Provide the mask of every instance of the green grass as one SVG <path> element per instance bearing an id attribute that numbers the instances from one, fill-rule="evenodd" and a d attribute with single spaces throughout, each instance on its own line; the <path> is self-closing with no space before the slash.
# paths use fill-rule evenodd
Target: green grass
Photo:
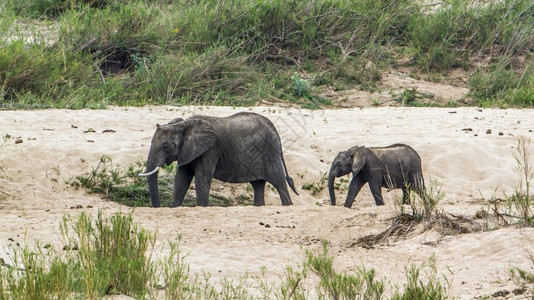
<path id="1" fill-rule="evenodd" d="M 328 183 L 327 173 L 324 173 L 318 182 L 308 183 L 304 183 L 301 187 L 301 189 L 310 191 L 313 196 L 315 196 L 319 194 L 326 187 Z M 337 189 L 339 189 L 339 186 L 337 186 Z"/>
<path id="2" fill-rule="evenodd" d="M 42 246 L 13 248 L 0 268 L 0 299 L 98 299 L 112 295 L 125 295 L 138 299 L 307 299 L 313 294 L 322 299 L 385 299 L 386 279 L 377 279 L 375 269 L 367 270 L 362 266 L 353 273 L 339 272 L 333 268 L 334 258 L 329 252 L 327 243 L 323 242 L 319 249 L 306 251 L 306 260 L 300 265 L 286 267 L 286 273 L 277 281 L 266 280 L 265 273 L 253 277 L 254 283 L 247 274 L 236 280 L 223 279 L 221 284 L 214 284 L 209 273 L 191 275 L 189 265 L 186 261 L 187 256 L 179 248 L 180 236 L 177 243 L 169 242 L 167 246 L 171 251 L 157 259 L 151 256 L 160 249 L 155 247 L 156 235 L 133 221 L 132 212 L 125 214 L 117 213 L 106 217 L 100 210 L 95 218 L 83 213 L 75 217 L 64 217 L 60 225 L 62 241 L 61 251 L 49 244 Z M 428 265 L 412 266 L 406 269 L 407 282 L 402 289 L 392 285 L 393 299 L 447 299 L 447 289 L 439 282 L 448 278 L 439 279 L 436 275 L 435 259 L 431 258 Z M 420 271 L 429 268 L 430 272 L 425 280 L 420 278 Z"/>
<path id="3" fill-rule="evenodd" d="M 468 5 L 469 1 L 451 1 L 433 11 L 412 1 L 326 0 L 312 1 L 204 1 L 44 0 L 8 0 L 0 4 L 3 17 L 0 21 L 0 105 L 4 108 L 40 108 L 44 107 L 101 108 L 108 105 L 185 104 L 252 105 L 259 100 L 292 102 L 303 107 L 315 109 L 330 105 L 329 101 L 318 96 L 324 88 L 339 90 L 355 88 L 375 90 L 383 71 L 396 64 L 398 57 L 408 57 L 416 72 L 447 73 L 450 69 L 460 67 L 473 74 L 469 80 L 472 96 L 482 105 L 515 106 L 533 106 L 533 80 L 528 62 L 532 61 L 534 25 L 528 17 L 533 15 L 534 5 L 530 0 L 510 0 L 482 6 Z M 489 64 L 472 63 L 475 57 L 488 58 Z M 34 37 L 33 42 L 21 41 L 20 36 Z M 523 57 L 527 63 L 517 64 L 517 57 Z"/>
<path id="4" fill-rule="evenodd" d="M 448 299 L 450 298 L 447 291 L 447 285 L 450 284 L 449 280 L 443 275 L 443 281 L 445 281 L 445 286 L 438 278 L 438 273 L 434 256 L 431 256 L 428 261 L 419 266 L 412 265 L 408 267 L 406 267 L 405 272 L 407 283 L 404 284 L 404 288 L 402 292 L 396 291 L 391 299 L 394 300 L 409 300 L 414 299 L 429 300 Z M 425 280 L 421 279 L 421 272 L 422 270 L 426 271 L 425 276 Z"/>
<path id="5" fill-rule="evenodd" d="M 327 299 L 379 299 L 383 298 L 385 288 L 385 284 L 383 280 L 376 280 L 375 275 L 375 270 L 367 270 L 364 268 L 358 268 L 355 274 L 339 273 L 333 267 L 334 258 L 328 252 L 327 243 L 323 242 L 321 250 L 314 252 L 307 251 L 307 265 L 319 278 L 318 288 L 319 294 L 324 296 Z"/>
<path id="6" fill-rule="evenodd" d="M 516 107 L 530 107 L 534 106 L 534 64 L 528 64 L 522 72 L 515 71 L 501 64 L 495 66 L 488 70 L 477 70 L 470 79 L 470 92 L 473 97 L 480 99 L 479 103 L 483 106 Z"/>
<path id="7" fill-rule="evenodd" d="M 43 299 L 100 298 L 105 295 L 120 294 L 143 298 L 148 295 L 155 273 L 155 266 L 148 251 L 154 247 L 155 235 L 133 223 L 131 214 L 117 214 L 105 219 L 100 211 L 94 223 L 85 213 L 76 218 L 65 218 L 61 224 L 61 235 L 64 241 L 63 250 L 54 249 L 50 244 L 43 247 L 37 245 L 34 250 L 27 247 L 14 249 L 8 264 L 2 267 L 0 274 L 0 299 Z"/>

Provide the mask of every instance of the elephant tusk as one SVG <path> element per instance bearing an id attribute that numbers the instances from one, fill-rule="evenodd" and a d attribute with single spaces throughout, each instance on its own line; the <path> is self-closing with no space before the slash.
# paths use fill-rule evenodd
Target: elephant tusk
<path id="1" fill-rule="evenodd" d="M 147 173 L 142 173 L 137 176 L 143 177 L 146 177 L 151 175 L 155 173 L 159 170 L 160 167 L 156 167 L 155 169 Z"/>

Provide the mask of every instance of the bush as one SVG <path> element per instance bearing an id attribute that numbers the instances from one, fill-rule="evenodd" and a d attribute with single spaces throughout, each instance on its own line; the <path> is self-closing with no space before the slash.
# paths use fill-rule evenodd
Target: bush
<path id="1" fill-rule="evenodd" d="M 30 94 L 35 96 L 41 102 L 53 103 L 54 100 L 61 100 L 78 86 L 88 84 L 93 79 L 91 75 L 93 70 L 88 63 L 88 58 L 78 54 L 66 54 L 66 57 L 52 51 L 45 45 L 40 44 L 36 45 L 29 45 L 19 40 L 4 44 L 4 47 L 0 47 L 0 88 L 2 92 L 2 97 L 5 102 L 21 96 Z"/>
<path id="2" fill-rule="evenodd" d="M 508 69 L 501 65 L 497 66 L 492 70 L 486 72 L 480 69 L 476 71 L 469 80 L 470 88 L 470 94 L 483 106 L 493 105 L 506 106 L 510 106 L 529 107 L 534 106 L 534 64 L 529 64 L 521 74 L 514 70 Z"/>
<path id="3" fill-rule="evenodd" d="M 73 255 L 77 262 L 76 277 L 80 281 L 78 286 L 83 294 L 91 298 L 99 297 L 110 294 L 121 294 L 142 297 L 148 293 L 155 272 L 155 268 L 148 251 L 153 249 L 155 241 L 154 235 L 136 225 L 133 221 L 131 213 L 126 215 L 116 214 L 108 219 L 104 219 L 100 211 L 94 224 L 86 214 L 82 213 L 77 220 L 70 220 L 65 217 L 61 227 L 64 238 L 67 242 L 66 249 L 77 249 Z M 74 235 L 71 234 L 71 225 Z"/>
<path id="4" fill-rule="evenodd" d="M 60 253 L 48 244 L 43 247 L 37 247 L 35 251 L 28 248 L 16 249 L 10 259 L 10 265 L 3 266 L 0 272 L 0 299 L 34 299 L 51 298 L 58 299 L 87 298 L 100 298 L 106 295 L 115 294 L 122 294 L 143 298 L 148 294 L 153 282 L 155 274 L 155 267 L 148 252 L 154 246 L 155 236 L 133 223 L 131 214 L 124 215 L 116 214 L 106 220 L 100 211 L 94 225 L 90 220 L 88 216 L 83 213 L 76 219 L 64 217 L 61 227 L 62 236 L 65 242 L 64 251 Z"/>
<path id="5" fill-rule="evenodd" d="M 532 15 L 534 7 L 530 1 L 523 0 L 500 2 L 493 2 L 487 5 L 477 6 L 468 1 L 455 0 L 431 13 L 415 15 L 410 24 L 409 37 L 409 44 L 415 51 L 415 60 L 426 70 L 446 71 L 453 67 L 464 66 L 471 55 L 482 55 L 495 48 L 504 50 L 498 54 L 507 57 L 523 53 L 529 53 L 534 41 L 532 35 L 534 31 L 534 25 L 525 19 L 527 15 Z"/>
<path id="6" fill-rule="evenodd" d="M 66 51 L 80 52 L 92 55 L 93 60 L 102 71 L 104 76 L 109 73 L 114 74 L 134 69 L 136 65 L 136 58 L 148 56 L 164 45 L 173 34 L 173 27 L 166 23 L 168 19 L 154 6 L 147 6 L 141 2 L 133 2 L 126 5 L 121 5 L 117 10 L 99 9 L 72 10 L 62 16 L 59 21 L 59 42 Z"/>
<path id="7" fill-rule="evenodd" d="M 375 270 L 368 271 L 364 268 L 359 268 L 355 274 L 337 273 L 333 268 L 333 257 L 329 255 L 326 241 L 322 243 L 322 251 L 317 253 L 307 252 L 307 263 L 309 267 L 315 274 L 319 276 L 319 280 L 318 289 L 323 296 L 330 299 L 381 299 L 384 292 L 384 282 L 380 280 L 375 281 Z"/>
<path id="8" fill-rule="evenodd" d="M 441 284 L 437 276 L 438 275 L 436 266 L 435 257 L 431 257 L 426 264 L 419 267 L 413 265 L 405 269 L 407 282 L 404 286 L 403 292 L 396 291 L 394 295 L 391 299 L 394 300 L 407 300 L 416 299 L 427 300 L 448 299 L 447 291 L 446 287 Z M 421 269 L 428 269 L 426 282 L 421 279 Z M 448 284 L 447 278 L 443 278 Z"/>
<path id="9" fill-rule="evenodd" d="M 156 102 L 165 104 L 174 103 L 179 99 L 184 104 L 199 104 L 211 101 L 217 104 L 225 104 L 248 105 L 247 100 L 232 102 L 232 97 L 244 94 L 252 80 L 254 71 L 247 68 L 243 58 L 236 55 L 224 47 L 213 49 L 208 49 L 201 55 L 195 54 L 177 53 L 165 55 L 158 55 L 144 59 L 140 62 L 133 75 L 133 82 L 141 94 L 148 99 L 152 99 Z"/>

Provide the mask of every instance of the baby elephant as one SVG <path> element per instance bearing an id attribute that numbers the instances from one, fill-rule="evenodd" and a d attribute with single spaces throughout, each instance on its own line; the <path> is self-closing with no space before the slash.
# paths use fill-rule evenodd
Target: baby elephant
<path id="1" fill-rule="evenodd" d="M 344 206 L 350 209 L 355 198 L 364 184 L 368 182 L 375 201 L 376 205 L 384 205 L 381 191 L 381 187 L 392 189 L 397 188 L 401 188 L 403 192 L 403 203 L 406 203 L 409 191 L 412 190 L 421 195 L 424 189 L 424 183 L 421 166 L 421 160 L 417 152 L 407 145 L 403 144 L 395 144 L 385 147 L 373 147 L 355 146 L 346 151 L 340 152 L 333 161 L 330 169 L 328 186 L 332 206 L 336 204 L 334 185 L 335 178 L 345 175 L 352 172 L 352 178 Z"/>

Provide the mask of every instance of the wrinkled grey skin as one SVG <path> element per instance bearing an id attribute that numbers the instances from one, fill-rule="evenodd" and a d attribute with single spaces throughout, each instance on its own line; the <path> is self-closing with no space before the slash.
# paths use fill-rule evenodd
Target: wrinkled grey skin
<path id="1" fill-rule="evenodd" d="M 396 144 L 385 147 L 373 147 L 355 146 L 346 151 L 340 152 L 333 161 L 329 174 L 328 187 L 332 206 L 336 204 L 334 185 L 335 178 L 346 175 L 352 172 L 352 178 L 344 206 L 350 209 L 355 198 L 364 184 L 368 183 L 376 204 L 377 205 L 384 205 L 381 190 L 382 187 L 390 189 L 401 188 L 403 192 L 403 203 L 406 203 L 409 191 L 412 190 L 422 195 L 424 188 L 424 181 L 421 166 L 421 160 L 417 152 L 410 147 L 404 144 Z"/>
<path id="2" fill-rule="evenodd" d="M 150 175 L 157 168 L 177 161 L 178 166 L 175 178 L 172 206 L 181 206 L 187 191 L 194 176 L 197 200 L 198 206 L 208 206 L 210 185 L 213 178 L 226 182 L 237 183 L 250 182 L 254 190 L 254 206 L 265 205 L 264 198 L 264 190 L 266 182 L 270 183 L 277 189 L 283 205 L 292 205 L 286 184 L 286 180 L 296 194 L 292 179 L 288 174 L 282 152 L 280 138 L 273 124 L 266 118 L 258 114 L 245 112 L 222 118 L 196 115 L 185 120 L 178 118 L 164 125 L 158 125 L 152 139 L 151 146 L 147 161 L 147 171 L 139 176 L 147 176 L 148 187 L 153 207 L 160 207 L 157 171 Z"/>

